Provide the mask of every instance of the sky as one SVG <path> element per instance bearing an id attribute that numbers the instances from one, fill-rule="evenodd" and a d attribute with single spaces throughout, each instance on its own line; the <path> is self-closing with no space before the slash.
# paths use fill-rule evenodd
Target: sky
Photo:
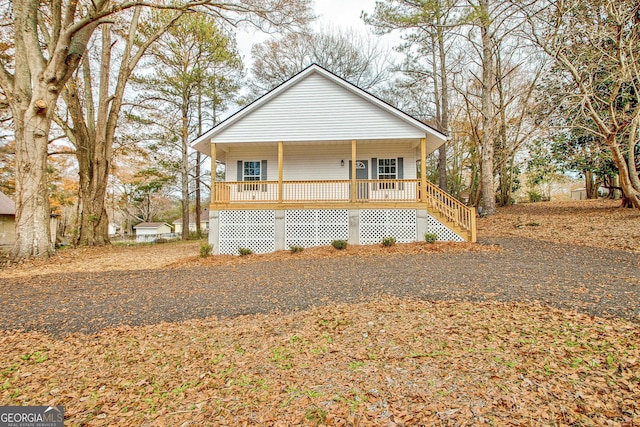
<path id="1" fill-rule="evenodd" d="M 375 6 L 375 0 L 315 0 L 315 6 L 314 10 L 318 18 L 313 26 L 315 29 L 328 28 L 351 29 L 366 34 L 371 32 L 369 27 L 364 24 L 360 17 L 362 11 L 369 13 L 373 13 Z M 253 44 L 263 41 L 274 36 L 250 29 L 243 29 L 238 32 L 237 40 L 239 49 L 247 65 L 251 60 L 250 51 Z M 389 49 L 400 42 L 398 34 L 391 34 L 380 38 L 380 43 Z"/>

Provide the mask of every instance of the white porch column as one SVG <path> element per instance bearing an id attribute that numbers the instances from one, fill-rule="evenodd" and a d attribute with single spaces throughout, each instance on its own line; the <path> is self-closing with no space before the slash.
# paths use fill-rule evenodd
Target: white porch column
<path id="1" fill-rule="evenodd" d="M 352 174 L 350 193 L 350 199 L 351 203 L 356 203 L 357 194 L 356 183 L 357 185 L 356 176 L 357 171 L 356 162 L 357 153 L 356 148 L 357 144 L 356 140 L 352 140 L 352 144 L 351 145 L 352 151 L 351 155 L 352 159 L 351 166 L 351 176 Z"/>
<path id="2" fill-rule="evenodd" d="M 283 142 L 279 140 L 278 145 L 278 203 L 283 203 Z"/>
<path id="3" fill-rule="evenodd" d="M 216 178 L 217 162 L 216 143 L 212 142 L 210 147 L 211 167 L 211 204 L 216 203 L 216 183 L 215 185 Z"/>

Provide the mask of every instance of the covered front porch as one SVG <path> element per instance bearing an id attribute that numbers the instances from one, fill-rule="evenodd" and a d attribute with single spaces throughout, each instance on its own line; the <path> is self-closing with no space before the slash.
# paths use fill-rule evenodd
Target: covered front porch
<path id="1" fill-rule="evenodd" d="M 212 171 L 217 167 L 218 159 L 222 158 L 222 163 L 229 164 L 226 180 L 212 182 L 210 211 L 251 210 L 358 209 L 403 209 L 426 210 L 440 221 L 460 234 L 468 241 L 475 241 L 475 211 L 441 190 L 426 179 L 426 165 L 416 159 L 424 159 L 433 150 L 425 137 L 414 141 L 395 142 L 394 149 L 401 157 L 385 158 L 384 141 L 358 141 L 311 144 L 300 144 L 279 142 L 256 145 L 210 143 L 210 150 Z M 298 178 L 306 174 L 314 176 L 323 175 L 328 179 L 285 179 L 285 173 L 292 178 Z M 253 158 L 264 160 L 250 161 L 240 160 Z M 300 158 L 300 153 L 304 153 L 304 164 Z M 229 176 L 236 176 L 238 180 L 229 180 Z M 330 179 L 342 176 L 349 179 Z M 250 146 L 252 150 L 246 150 L 242 146 Z M 276 160 L 277 168 L 270 166 Z"/>

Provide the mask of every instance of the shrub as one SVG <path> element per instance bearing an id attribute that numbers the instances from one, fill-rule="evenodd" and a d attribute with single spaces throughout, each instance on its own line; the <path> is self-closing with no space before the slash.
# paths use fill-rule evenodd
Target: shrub
<path id="1" fill-rule="evenodd" d="M 247 248 L 240 247 L 238 250 L 239 254 L 242 256 L 250 255 L 254 253 L 253 252 L 251 249 Z"/>
<path id="2" fill-rule="evenodd" d="M 396 243 L 396 239 L 393 237 L 386 237 L 382 239 L 382 245 L 386 247 L 390 247 L 395 245 Z"/>
<path id="3" fill-rule="evenodd" d="M 438 236 L 434 233 L 425 233 L 424 237 L 426 242 L 431 244 L 436 242 Z"/>
<path id="4" fill-rule="evenodd" d="M 527 192 L 529 199 L 529 201 L 532 203 L 538 202 L 542 201 L 542 195 L 538 192 L 534 190 L 531 190 Z"/>
<path id="5" fill-rule="evenodd" d="M 164 238 L 157 238 L 155 241 L 155 243 L 160 244 L 167 243 L 168 241 L 168 239 Z"/>
<path id="6" fill-rule="evenodd" d="M 349 243 L 345 240 L 333 240 L 331 243 L 332 246 L 336 249 L 341 250 L 346 248 L 348 244 Z"/>
<path id="7" fill-rule="evenodd" d="M 207 256 L 211 255 L 213 249 L 213 245 L 212 244 L 202 243 L 200 245 L 200 256 L 204 258 L 209 257 Z"/>
<path id="8" fill-rule="evenodd" d="M 305 249 L 302 246 L 292 245 L 291 244 L 290 249 L 291 253 L 298 253 L 303 251 Z"/>

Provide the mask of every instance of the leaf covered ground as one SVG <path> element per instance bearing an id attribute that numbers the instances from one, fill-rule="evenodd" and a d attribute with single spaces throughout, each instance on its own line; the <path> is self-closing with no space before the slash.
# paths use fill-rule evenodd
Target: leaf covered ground
<path id="1" fill-rule="evenodd" d="M 134 328 L 118 327 L 93 335 L 78 335 L 55 340 L 38 333 L 4 332 L 0 339 L 2 361 L 0 401 L 2 405 L 64 405 L 67 425 L 283 425 L 611 425 L 632 426 L 640 423 L 640 331 L 637 324 L 601 319 L 545 307 L 498 303 L 428 302 L 383 298 L 374 303 L 322 307 L 303 312 L 202 320 Z"/>
<path id="2" fill-rule="evenodd" d="M 55 337 L 44 333 L 9 330 L 0 331 L 0 405 L 64 405 L 67 425 L 107 426 L 298 425 L 379 425 L 383 426 L 444 425 L 523 425 L 640 426 L 640 324 L 629 321 L 555 309 L 535 303 L 458 301 L 455 292 L 452 300 L 436 302 L 380 295 L 371 301 L 347 304 L 326 302 L 306 310 L 228 317 L 218 317 L 148 325 L 109 327 L 93 334 L 74 334 Z M 263 276 L 269 263 L 283 265 L 297 255 L 305 265 L 316 258 L 348 257 L 362 263 L 395 260 L 416 252 L 426 257 L 446 256 L 447 252 L 488 251 L 481 260 L 491 260 L 484 270 L 500 272 L 502 255 L 491 245 L 397 245 L 391 257 L 380 247 L 350 247 L 346 252 L 324 247 L 299 253 L 198 259 L 199 242 L 151 246 L 64 250 L 52 261 L 36 261 L 0 270 L 0 277 L 25 282 L 24 297 L 38 299 L 38 283 L 47 284 L 49 280 L 91 280 L 91 274 L 72 276 L 65 272 L 129 271 L 139 277 L 137 270 L 172 266 L 166 272 L 222 265 L 226 270 L 241 263 L 257 263 Z M 500 209 L 500 214 L 479 220 L 479 240 L 492 236 L 530 237 L 562 243 L 570 253 L 573 244 L 640 252 L 640 216 L 636 211 L 616 208 L 617 202 L 589 201 L 577 203 L 544 203 Z M 624 280 L 627 291 L 636 295 L 633 266 L 627 266 L 628 278 L 614 277 L 602 286 L 615 295 L 611 287 Z M 103 296 L 109 301 L 124 298 L 138 285 L 132 282 L 119 292 Z M 140 292 L 150 292 L 154 284 L 149 282 Z M 574 294 L 582 295 L 586 288 L 577 287 Z M 78 305 L 89 311 L 92 303 Z M 548 265 L 557 275 L 561 268 Z"/>

